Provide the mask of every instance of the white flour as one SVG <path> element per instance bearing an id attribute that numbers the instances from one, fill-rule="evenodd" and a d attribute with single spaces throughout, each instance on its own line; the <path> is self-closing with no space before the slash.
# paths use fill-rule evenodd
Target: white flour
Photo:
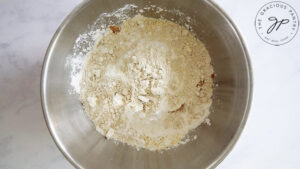
<path id="1" fill-rule="evenodd" d="M 81 86 L 80 97 L 82 103 L 88 116 L 92 120 L 99 131 L 108 138 L 114 139 L 137 147 L 141 147 L 153 150 L 159 150 L 173 147 L 181 143 L 190 130 L 195 128 L 201 124 L 209 114 L 209 109 L 211 104 L 212 86 L 212 80 L 211 75 L 213 72 L 210 62 L 210 58 L 203 44 L 198 40 L 186 29 L 170 21 L 147 18 L 138 15 L 133 18 L 127 20 L 120 25 L 120 33 L 116 27 L 99 40 L 89 54 L 83 73 Z"/>
<path id="2" fill-rule="evenodd" d="M 69 92 L 71 94 L 80 94 L 80 83 L 84 62 L 86 58 L 86 54 L 91 50 L 96 41 L 100 39 L 104 36 L 107 31 L 109 25 L 118 25 L 129 18 L 134 16 L 133 12 L 142 14 L 150 11 L 154 11 L 158 14 L 165 13 L 170 13 L 175 16 L 180 16 L 176 23 L 183 25 L 189 30 L 193 33 L 193 28 L 188 24 L 191 23 L 191 19 L 189 16 L 185 16 L 182 12 L 176 9 L 169 10 L 163 9 L 154 5 L 146 5 L 143 9 L 139 9 L 136 5 L 132 4 L 128 4 L 123 7 L 117 10 L 110 13 L 102 13 L 96 21 L 92 25 L 88 26 L 87 31 L 84 33 L 79 35 L 74 44 L 73 49 L 73 54 L 67 57 L 66 68 L 71 69 L 70 80 L 71 88 Z M 174 22 L 174 17 L 170 19 Z"/>
<path id="3" fill-rule="evenodd" d="M 122 23 L 120 34 L 114 34 L 108 30 L 109 25 L 118 25 L 133 16 L 129 11 L 136 10 L 141 14 L 154 9 L 158 14 L 166 10 L 152 5 L 139 10 L 136 5 L 127 5 L 114 12 L 101 14 L 95 23 L 89 27 L 88 32 L 79 36 L 74 44 L 74 54 L 68 58 L 66 66 L 71 69 L 71 85 L 73 89 L 70 93 L 80 93 L 85 110 L 89 117 L 95 124 L 97 130 L 107 137 L 138 147 L 146 148 L 152 150 L 158 150 L 173 147 L 179 144 L 183 144 L 191 139 L 196 139 L 196 137 L 186 138 L 187 133 L 202 123 L 208 115 L 211 102 L 212 87 L 212 81 L 210 77 L 212 70 L 208 53 L 200 41 L 196 40 L 189 31 L 185 30 L 181 27 L 175 26 L 170 23 L 158 23 L 146 24 L 147 19 L 141 17 L 132 21 L 126 21 L 126 23 L 133 23 L 137 29 L 134 35 L 120 37 L 114 39 L 115 35 L 120 36 L 127 31 L 134 31 Z M 165 27 L 171 26 L 176 36 L 168 31 L 157 33 L 164 33 L 166 38 L 173 37 L 163 43 L 163 39 L 150 41 L 145 39 L 153 36 L 151 35 L 141 40 L 139 35 L 143 36 L 143 31 L 157 29 L 159 25 Z M 193 30 L 187 23 L 191 22 L 191 17 L 186 17 L 178 10 L 167 11 L 182 17 L 178 22 L 189 30 Z M 182 49 L 183 53 L 177 52 L 170 48 L 181 47 L 170 43 L 177 38 L 189 39 Z M 191 55 L 192 60 L 184 59 L 185 55 Z M 205 85 L 197 86 L 201 81 L 205 81 Z M 85 61 L 87 61 L 84 72 L 82 71 Z M 122 51 L 120 46 L 128 46 Z M 109 56 L 116 56 L 115 60 Z M 81 87 L 80 84 L 82 78 L 83 82 Z M 108 44 L 112 41 L 116 44 Z M 203 59 L 201 64 L 199 57 Z M 95 46 L 101 44 L 99 48 Z M 194 50 L 198 50 L 196 55 Z"/>
<path id="4" fill-rule="evenodd" d="M 87 32 L 84 33 L 78 36 L 73 47 L 73 49 L 74 53 L 67 58 L 66 67 L 71 69 L 70 83 L 72 87 L 73 88 L 69 91 L 71 95 L 75 93 L 79 94 L 80 92 L 80 84 L 82 72 L 82 70 L 87 53 L 90 51 L 97 40 L 101 39 L 102 35 L 103 37 L 108 28 L 108 25 L 119 24 L 130 17 L 129 12 L 137 8 L 137 6 L 132 4 L 128 4 L 121 8 L 116 11 L 109 13 L 102 13 L 99 17 L 93 24 L 93 25 L 88 26 Z"/>

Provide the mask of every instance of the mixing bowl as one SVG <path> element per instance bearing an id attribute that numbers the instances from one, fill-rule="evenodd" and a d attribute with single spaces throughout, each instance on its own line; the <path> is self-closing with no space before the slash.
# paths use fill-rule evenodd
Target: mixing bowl
<path id="1" fill-rule="evenodd" d="M 45 57 L 42 73 L 41 86 L 42 105 L 46 122 L 53 139 L 64 156 L 77 168 L 96 169 L 165 169 L 181 169 L 214 168 L 222 161 L 232 148 L 241 133 L 246 121 L 251 101 L 252 89 L 251 69 L 247 52 L 241 37 L 236 27 L 224 12 L 213 2 L 206 0 L 152 0 L 151 4 L 167 9 L 177 9 L 189 16 L 196 22 L 190 24 L 198 38 L 204 42 L 211 56 L 216 75 L 214 80 L 219 86 L 214 88 L 212 110 L 210 117 L 212 126 L 201 125 L 192 132 L 198 136 L 196 140 L 169 150 L 161 152 L 154 152 L 142 149 L 138 151 L 134 148 L 122 143 L 117 144 L 110 140 L 105 139 L 102 135 L 97 132 L 93 124 L 87 117 L 79 100 L 78 94 L 71 94 L 67 91 L 71 90 L 70 79 L 70 69 L 66 68 L 67 56 L 72 54 L 74 42 L 78 36 L 86 31 L 87 27 L 93 23 L 101 13 L 113 11 L 127 4 L 134 4 L 141 8 L 150 3 L 145 0 L 94 0 L 84 1 L 75 8 L 62 23 L 55 34 L 50 44 Z M 160 17 L 155 13 L 145 14 L 152 17 Z M 164 16 L 168 19 L 174 16 Z"/>

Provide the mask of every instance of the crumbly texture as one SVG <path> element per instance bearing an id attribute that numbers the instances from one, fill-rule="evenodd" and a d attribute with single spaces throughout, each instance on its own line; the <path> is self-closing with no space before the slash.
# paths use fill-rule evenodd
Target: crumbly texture
<path id="1" fill-rule="evenodd" d="M 94 123 L 98 131 L 108 138 L 120 141 L 139 148 L 145 148 L 151 150 L 160 150 L 177 146 L 178 144 L 183 143 L 189 131 L 200 125 L 208 116 L 211 103 L 212 90 L 212 78 L 213 70 L 210 57 L 204 45 L 185 28 L 177 24 L 166 20 L 149 18 L 138 15 L 125 21 L 118 27 L 113 26 L 95 45 L 88 57 L 84 67 L 81 84 L 80 97 L 82 103 L 88 116 Z"/>

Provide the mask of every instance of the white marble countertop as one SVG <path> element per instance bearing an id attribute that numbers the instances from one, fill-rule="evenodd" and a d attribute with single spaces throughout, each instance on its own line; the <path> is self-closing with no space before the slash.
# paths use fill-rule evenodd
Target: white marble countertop
<path id="1" fill-rule="evenodd" d="M 42 63 L 46 49 L 54 32 L 67 14 L 78 4 L 81 0 L 57 0 L 53 1 L 37 0 L 0 0 L 0 7 L 0 169 L 34 169 L 73 168 L 58 150 L 50 136 L 44 121 L 40 101 L 40 78 Z M 268 0 L 239 1 L 229 0 L 215 0 L 225 10 L 237 25 L 243 35 L 251 57 L 254 77 L 254 91 L 252 107 L 247 124 L 238 142 L 232 151 L 218 167 L 224 169 L 280 169 L 284 168 L 293 169 L 300 168 L 299 154 L 300 150 L 300 110 L 298 106 L 300 98 L 300 57 L 299 53 L 300 33 L 289 43 L 278 47 L 270 45 L 262 41 L 257 35 L 254 28 L 254 20 L 257 12 Z M 287 0 L 286 2 L 293 6 L 298 13 L 300 13 L 300 1 L 294 0 Z"/>

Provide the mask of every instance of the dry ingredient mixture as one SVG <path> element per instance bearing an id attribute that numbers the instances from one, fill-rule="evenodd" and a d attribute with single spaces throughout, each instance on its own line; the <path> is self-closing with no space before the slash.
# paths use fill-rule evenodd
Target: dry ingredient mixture
<path id="1" fill-rule="evenodd" d="M 81 101 L 89 118 L 93 121 L 98 131 L 108 138 L 120 141 L 139 148 L 145 148 L 151 150 L 159 150 L 174 147 L 179 144 L 183 143 L 189 131 L 200 125 L 208 116 L 211 103 L 213 70 L 210 57 L 204 45 L 189 32 L 186 28 L 167 20 L 149 18 L 138 15 L 125 21 L 119 26 L 110 26 L 108 32 L 98 41 L 88 55 L 82 75 L 80 94 Z"/>

